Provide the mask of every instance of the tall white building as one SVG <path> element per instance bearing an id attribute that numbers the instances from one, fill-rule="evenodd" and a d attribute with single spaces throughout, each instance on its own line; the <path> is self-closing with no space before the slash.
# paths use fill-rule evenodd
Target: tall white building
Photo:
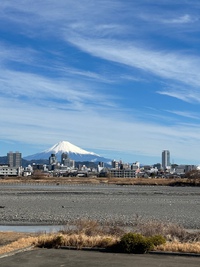
<path id="1" fill-rule="evenodd" d="M 165 170 L 169 168 L 171 164 L 170 163 L 170 154 L 169 150 L 163 150 L 162 153 L 162 168 Z"/>

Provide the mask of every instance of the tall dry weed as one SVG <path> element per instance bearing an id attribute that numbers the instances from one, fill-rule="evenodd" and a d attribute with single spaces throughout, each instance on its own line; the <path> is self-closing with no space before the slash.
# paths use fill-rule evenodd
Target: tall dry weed
<path id="1" fill-rule="evenodd" d="M 125 233 L 130 232 L 139 233 L 145 236 L 149 236 L 160 235 L 164 236 L 168 241 L 193 242 L 197 242 L 200 241 L 200 232 L 189 232 L 180 225 L 173 223 L 156 220 L 145 220 L 140 216 L 136 214 L 134 219 L 131 224 L 127 225 L 124 221 L 106 221 L 102 223 L 95 220 L 91 220 L 86 218 L 77 220 L 70 222 L 64 226 L 60 232 L 61 233 L 70 235 L 71 234 L 84 234 L 90 236 L 101 235 L 99 236 L 106 235 L 110 235 L 118 237 L 122 237 Z"/>
<path id="2" fill-rule="evenodd" d="M 60 233 L 67 234 L 84 234 L 90 236 L 101 235 L 99 236 L 105 235 L 109 235 L 121 237 L 125 232 L 124 228 L 119 226 L 115 223 L 112 223 L 108 221 L 103 223 L 103 224 L 95 220 L 84 219 L 80 219 L 72 222 L 70 222 L 63 226 L 61 230 L 60 229 Z"/>
<path id="3" fill-rule="evenodd" d="M 200 233 L 199 231 L 189 232 L 180 225 L 174 223 L 164 222 L 156 220 L 149 220 L 147 221 L 141 220 L 131 228 L 131 231 L 138 233 L 140 233 L 145 236 L 161 235 L 165 237 L 168 241 L 191 242 L 196 242 L 200 241 Z"/>
<path id="4" fill-rule="evenodd" d="M 46 247 L 48 248 L 64 246 L 71 246 L 80 249 L 84 247 L 106 247 L 115 243 L 118 239 L 112 236 L 107 235 L 101 236 L 98 235 L 94 236 L 89 236 L 85 234 L 69 234 L 71 235 L 63 234 L 44 234 L 46 235 L 42 235 L 38 238 L 37 245 L 39 247 Z M 57 240 L 59 243 L 54 242 Z"/>
<path id="5" fill-rule="evenodd" d="M 157 250 L 164 251 L 178 252 L 187 253 L 200 253 L 200 242 L 189 243 L 173 242 L 167 242 L 166 244 L 158 246 L 157 249 Z"/>

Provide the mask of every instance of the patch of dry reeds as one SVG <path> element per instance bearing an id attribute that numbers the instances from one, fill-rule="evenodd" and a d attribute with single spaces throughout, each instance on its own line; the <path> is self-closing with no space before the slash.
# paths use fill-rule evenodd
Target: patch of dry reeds
<path id="1" fill-rule="evenodd" d="M 72 221 L 64 226 L 63 227 L 61 231 L 60 229 L 60 233 L 67 234 L 84 234 L 88 236 L 92 236 L 99 235 L 99 236 L 110 235 L 119 237 L 123 235 L 126 231 L 125 230 L 122 226 L 119 226 L 117 222 L 113 223 L 108 221 L 103 223 L 103 224 L 95 220 L 91 220 L 87 219 L 83 218 L 85 219 L 81 219 L 73 221 Z"/>
<path id="2" fill-rule="evenodd" d="M 175 242 L 167 242 L 166 244 L 158 246 L 156 249 L 157 250 L 161 251 L 174 252 L 191 253 L 200 253 L 200 242 L 187 243 Z"/>
<path id="3" fill-rule="evenodd" d="M 70 234 L 70 235 L 58 233 L 53 233 L 55 234 L 44 234 L 38 237 L 36 244 L 36 246 L 46 248 L 58 248 L 62 246 L 65 246 L 74 247 L 78 249 L 82 249 L 83 247 L 87 247 L 94 248 L 92 247 L 105 248 L 110 247 L 118 243 L 120 239 L 119 237 L 106 235 L 87 236 L 86 234 Z M 170 241 L 172 242 L 168 242 L 162 245 L 156 246 L 155 245 L 154 250 L 173 252 L 196 253 L 200 253 L 200 242 L 184 242 L 184 243 L 176 241 Z"/>
<path id="4" fill-rule="evenodd" d="M 106 221 L 102 223 L 95 220 L 86 219 L 81 219 L 69 222 L 63 227 L 60 233 L 65 234 L 84 234 L 89 236 L 102 235 L 110 235 L 120 237 L 126 233 L 129 232 L 139 233 L 147 237 L 157 235 L 161 235 L 166 238 L 166 240 L 170 241 L 189 242 L 200 242 L 200 231 L 189 232 L 180 225 L 173 223 L 156 220 L 144 220 L 141 216 L 136 215 L 134 220 L 132 221 L 131 225 L 127 225 L 122 221 Z"/>
<path id="5" fill-rule="evenodd" d="M 57 248 L 61 246 L 67 246 L 74 247 L 78 249 L 80 249 L 84 247 L 88 247 L 93 248 L 93 247 L 104 248 L 108 246 L 112 245 L 117 242 L 118 239 L 115 237 L 107 235 L 101 236 L 98 235 L 94 236 L 89 236 L 85 234 L 69 234 L 71 235 L 64 234 L 58 233 L 60 234 L 44 234 L 38 237 L 37 246 L 40 247 L 53 248 L 51 247 Z"/>
<path id="6" fill-rule="evenodd" d="M 42 234 L 37 234 L 37 236 L 26 236 L 22 238 L 21 234 L 17 234 L 11 238 L 9 233 L 8 236 L 8 241 L 15 241 L 7 245 L 5 239 L 4 242 L 5 246 L 0 247 L 0 254 L 6 253 L 34 245 L 39 247 L 56 248 L 63 246 L 68 246 L 80 249 L 84 247 L 94 247 L 105 248 L 117 244 L 124 234 L 128 232 L 138 233 L 146 237 L 150 237 L 160 235 L 164 237 L 168 242 L 155 248 L 157 250 L 179 252 L 196 253 L 200 253 L 200 232 L 195 231 L 193 232 L 189 232 L 181 226 L 171 223 L 165 223 L 161 221 L 152 220 L 146 221 L 139 216 L 136 215 L 134 220 L 131 225 L 127 225 L 122 222 L 116 221 L 109 221 L 102 223 L 94 220 L 84 219 L 80 219 L 69 223 L 64 226 L 62 230 L 56 233 Z"/>
<path id="7" fill-rule="evenodd" d="M 102 223 L 94 220 L 85 219 L 81 219 L 69 222 L 62 228 L 61 233 L 70 234 L 81 234 L 83 233 L 89 236 L 100 235 L 112 235 L 120 237 L 126 233 L 129 232 L 139 233 L 145 236 L 161 235 L 165 237 L 169 241 L 192 242 L 196 242 L 200 241 L 200 231 L 189 232 L 180 225 L 173 223 L 156 220 L 145 220 L 136 214 L 135 218 L 130 225 L 126 225 L 123 221 L 106 221 Z"/>
<path id="8" fill-rule="evenodd" d="M 168 241 L 191 242 L 199 242 L 200 240 L 200 233 L 199 231 L 189 232 L 180 225 L 173 223 L 167 222 L 167 223 L 160 221 L 155 220 L 151 220 L 145 221 L 141 220 L 134 227 L 133 225 L 132 231 L 139 233 L 140 233 L 145 236 L 161 235 L 165 237 Z"/>

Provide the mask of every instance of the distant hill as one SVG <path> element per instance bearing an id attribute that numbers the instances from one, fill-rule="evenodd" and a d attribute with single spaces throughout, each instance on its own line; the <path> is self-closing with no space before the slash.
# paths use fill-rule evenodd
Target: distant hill
<path id="1" fill-rule="evenodd" d="M 7 164 L 7 156 L 3 156 L 1 157 L 0 158 L 0 164 Z"/>

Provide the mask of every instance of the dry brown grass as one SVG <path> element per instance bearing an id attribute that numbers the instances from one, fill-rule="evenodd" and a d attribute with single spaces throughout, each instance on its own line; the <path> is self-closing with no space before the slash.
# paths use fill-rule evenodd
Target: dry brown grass
<path id="1" fill-rule="evenodd" d="M 103 235 L 89 236 L 85 234 L 73 234 L 69 235 L 59 233 L 61 234 L 44 234 L 38 237 L 38 240 L 36 245 L 39 247 L 45 247 L 49 248 L 53 247 L 68 246 L 74 247 L 78 249 L 80 249 L 84 247 L 88 247 L 92 248 L 95 247 L 104 248 L 108 246 L 112 245 L 118 241 L 117 237 L 107 235 Z"/>
<path id="2" fill-rule="evenodd" d="M 16 241 L 12 242 L 11 243 L 4 246 L 0 247 L 0 254 L 3 254 L 11 252 L 15 250 L 17 250 L 25 248 L 33 245 L 33 244 L 37 243 L 38 237 L 35 237 L 31 236 L 29 237 L 21 238 Z"/>
<path id="3" fill-rule="evenodd" d="M 109 177 L 111 178 L 95 177 L 97 176 L 91 177 L 61 177 L 57 178 L 53 177 L 40 177 L 35 176 L 33 177 L 7 177 L 3 179 L 0 179 L 0 183 L 4 184 L 11 183 L 37 183 L 60 184 L 102 184 L 100 183 L 107 184 L 128 185 L 159 185 L 163 186 L 172 185 L 192 185 L 190 180 L 186 179 L 187 178 L 182 179 L 150 178 L 117 178 Z M 200 185 L 200 180 L 199 180 L 193 185 L 197 186 Z"/>
<path id="4" fill-rule="evenodd" d="M 158 246 L 156 249 L 157 250 L 161 251 L 174 252 L 191 253 L 200 253 L 200 242 L 187 243 L 175 242 L 167 242 L 166 244 Z"/>
<path id="5" fill-rule="evenodd" d="M 147 237 L 157 235 L 161 235 L 165 237 L 167 241 L 192 242 L 200 242 L 200 231 L 189 232 L 180 225 L 173 223 L 156 220 L 145 220 L 141 217 L 136 215 L 134 221 L 132 221 L 131 225 L 127 225 L 122 221 L 108 221 L 101 223 L 97 221 L 88 219 L 86 218 L 68 222 L 60 231 L 60 233 L 65 234 L 85 234 L 89 236 L 102 235 L 110 235 L 120 237 L 128 232 L 139 233 Z"/>
<path id="6" fill-rule="evenodd" d="M 120 236 L 110 235 L 103 234 L 90 236 L 83 233 L 74 234 L 74 233 L 69 234 L 57 233 L 52 233 L 50 234 L 41 234 L 37 236 L 32 236 L 20 238 L 18 240 L 4 246 L 0 247 L 0 254 L 4 254 L 7 253 L 32 246 L 51 248 L 58 248 L 61 246 L 67 246 L 74 247 L 78 249 L 82 249 L 83 247 L 87 247 L 94 248 L 92 247 L 105 248 L 117 243 L 120 239 Z M 198 241 L 187 242 L 173 241 L 169 241 L 163 245 L 157 246 L 154 250 L 173 252 L 198 253 L 200 253 L 200 242 Z"/>
<path id="7" fill-rule="evenodd" d="M 61 246 L 67 246 L 74 247 L 78 249 L 82 249 L 83 247 L 87 247 L 94 248 L 92 247 L 105 248 L 117 243 L 120 239 L 119 237 L 106 235 L 88 236 L 84 234 L 73 234 L 69 235 L 59 233 L 61 234 L 44 234 L 38 237 L 38 239 L 36 243 L 36 246 L 41 247 L 52 248 L 58 248 Z M 174 242 L 167 242 L 166 244 L 155 247 L 154 250 L 161 251 L 173 252 L 196 253 L 200 253 L 200 242 L 194 242 L 190 243 L 188 242 L 184 243 L 178 242 L 172 241 Z"/>
<path id="8" fill-rule="evenodd" d="M 120 237 L 126 232 L 124 228 L 117 225 L 117 223 L 107 222 L 105 222 L 102 224 L 95 220 L 90 220 L 85 218 L 73 221 L 63 226 L 62 230 L 60 230 L 60 233 L 71 235 L 69 234 L 84 234 L 88 236 L 92 236 L 101 235 L 99 236 L 106 235 L 110 235 Z"/>
<path id="9" fill-rule="evenodd" d="M 108 179 L 108 184 L 126 185 L 169 185 L 174 179 L 155 178 L 112 178 L 112 177 Z"/>
<path id="10" fill-rule="evenodd" d="M 0 246 L 4 246 L 12 242 L 16 241 L 20 238 L 22 238 L 29 237 L 30 235 L 30 234 L 18 232 L 9 231 L 7 232 L 0 232 Z"/>
<path id="11" fill-rule="evenodd" d="M 161 235 L 165 237 L 168 241 L 191 242 L 196 242 L 200 241 L 200 231 L 193 232 L 189 232 L 181 226 L 174 223 L 167 222 L 167 223 L 161 221 L 153 220 L 143 221 L 142 219 L 137 221 L 139 222 L 133 226 L 131 231 L 135 232 L 140 233 L 145 236 Z"/>
<path id="12" fill-rule="evenodd" d="M 112 236 L 105 235 L 103 236 L 88 236 L 84 234 L 74 234 L 68 235 L 57 233 L 52 234 L 43 234 L 37 237 L 31 237 L 21 238 L 17 241 L 12 242 L 12 243 L 0 248 L 0 254 L 3 254 L 11 252 L 15 250 L 26 248 L 33 245 L 40 247 L 44 247 L 49 248 L 53 247 L 57 248 L 61 246 L 67 246 L 74 247 L 78 249 L 82 249 L 84 247 L 88 247 L 92 248 L 95 247 L 104 248 L 112 245 L 119 241 L 119 238 Z M 200 242 L 185 243 L 175 242 L 168 242 L 155 248 L 155 250 L 160 251 L 174 252 L 193 253 L 200 253 Z"/>
<path id="13" fill-rule="evenodd" d="M 33 234 L 9 232 L 4 233 L 0 231 L 0 239 L 1 243 L 0 250 L 0 254 L 8 253 L 14 250 L 22 249 L 34 245 L 40 247 L 50 247 L 71 246 L 80 249 L 83 247 L 99 247 L 103 248 L 114 245 L 126 232 L 140 233 L 144 236 L 150 236 L 161 235 L 166 238 L 167 242 L 165 245 L 158 246 L 156 250 L 179 252 L 196 253 L 200 253 L 200 232 L 196 232 L 190 233 L 180 226 L 175 224 L 156 221 L 145 221 L 137 215 L 134 222 L 128 227 L 121 222 L 104 222 L 104 224 L 98 222 L 94 220 L 82 219 L 75 221 L 71 224 L 64 226 L 62 230 L 57 233 L 43 234 Z"/>
<path id="14" fill-rule="evenodd" d="M 147 237 L 149 236 L 160 235 L 164 236 L 168 241 L 191 242 L 200 242 L 200 231 L 189 232 L 181 226 L 174 223 L 160 221 L 158 220 L 145 220 L 141 217 L 136 215 L 134 221 L 132 221 L 132 224 L 127 226 L 123 221 L 108 221 L 101 223 L 95 220 L 91 220 L 86 218 L 68 222 L 62 229 L 60 233 L 69 235 L 74 234 L 84 234 L 89 236 L 104 235 L 110 235 L 120 237 L 126 233 L 126 232 L 130 232 L 139 233 Z"/>

